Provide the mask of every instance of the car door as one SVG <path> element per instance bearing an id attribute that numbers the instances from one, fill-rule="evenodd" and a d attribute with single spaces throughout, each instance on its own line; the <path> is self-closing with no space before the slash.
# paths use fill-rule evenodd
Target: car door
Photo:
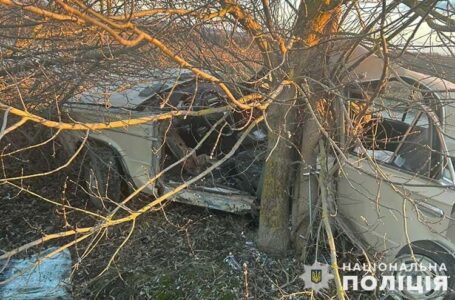
<path id="1" fill-rule="evenodd" d="M 371 117 L 361 124 L 362 131 L 344 130 L 355 140 L 357 136 L 361 142 L 349 148 L 347 160 L 342 167 L 337 182 L 337 196 L 338 211 L 346 222 L 351 225 L 362 241 L 377 251 L 385 251 L 385 255 L 393 255 L 407 243 L 417 240 L 444 240 L 451 222 L 451 215 L 455 197 L 455 191 L 447 186 L 453 186 L 453 169 L 450 158 L 444 154 L 444 138 L 439 129 L 437 114 L 429 107 L 434 101 L 430 92 L 423 93 L 401 81 L 395 81 L 388 85 L 383 95 L 377 99 L 371 109 Z"/>
<path id="2" fill-rule="evenodd" d="M 198 176 L 204 171 L 208 169 L 233 148 L 238 139 L 240 125 L 235 122 L 242 122 L 223 109 L 225 101 L 222 91 L 215 84 L 193 80 L 165 90 L 149 99 L 141 105 L 140 110 L 148 110 L 153 112 L 171 108 L 178 108 L 182 110 L 195 111 L 211 108 L 215 110 L 220 109 L 217 113 L 205 114 L 201 116 L 186 116 L 182 118 L 174 118 L 168 122 L 163 122 L 159 133 L 160 139 L 163 143 L 160 145 L 162 162 L 160 163 L 161 171 L 165 170 L 159 181 L 160 189 L 164 194 L 170 193 L 183 184 Z M 256 198 L 249 192 L 241 187 L 239 182 L 246 185 L 250 182 L 240 181 L 235 162 L 241 160 L 242 153 L 240 150 L 233 159 L 229 160 L 221 166 L 212 170 L 209 174 L 172 196 L 173 201 L 223 211 L 242 214 L 251 212 L 256 210 Z M 247 169 L 252 169 L 253 162 L 258 166 L 259 159 L 249 159 Z M 248 136 L 245 142 L 260 133 L 258 128 Z M 242 173 L 250 173 L 246 170 L 241 169 Z M 246 145 L 242 142 L 242 150 Z M 266 136 L 262 137 L 264 141 Z"/>

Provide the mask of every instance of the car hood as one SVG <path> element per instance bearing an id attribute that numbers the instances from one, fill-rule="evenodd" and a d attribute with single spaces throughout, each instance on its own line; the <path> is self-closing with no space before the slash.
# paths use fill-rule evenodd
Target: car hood
<path id="1" fill-rule="evenodd" d="M 194 77 L 190 71 L 179 69 L 167 69 L 163 70 L 156 70 L 141 78 L 121 78 L 118 84 L 109 84 L 101 83 L 95 87 L 73 97 L 64 104 L 67 105 L 80 104 L 122 108 L 131 110 L 135 108 L 146 100 L 161 92 L 165 91 L 175 85 L 183 83 L 192 80 Z M 125 82 L 129 83 L 122 85 Z"/>

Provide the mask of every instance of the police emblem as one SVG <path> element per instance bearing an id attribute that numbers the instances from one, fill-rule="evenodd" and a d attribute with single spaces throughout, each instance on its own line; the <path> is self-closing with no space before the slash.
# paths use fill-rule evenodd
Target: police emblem
<path id="1" fill-rule="evenodd" d="M 321 282 L 322 278 L 322 270 L 320 269 L 312 269 L 311 272 L 311 281 L 316 284 Z"/>
<path id="2" fill-rule="evenodd" d="M 304 282 L 304 286 L 305 288 L 314 290 L 317 293 L 322 289 L 329 287 L 329 281 L 335 277 L 331 274 L 330 269 L 331 271 L 331 266 L 327 264 L 323 264 L 316 261 L 313 265 L 304 265 L 305 271 L 303 274 L 299 276 Z"/>

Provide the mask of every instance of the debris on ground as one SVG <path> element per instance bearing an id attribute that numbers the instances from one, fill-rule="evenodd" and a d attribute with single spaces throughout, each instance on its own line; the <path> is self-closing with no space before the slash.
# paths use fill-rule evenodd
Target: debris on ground
<path id="1" fill-rule="evenodd" d="M 71 282 L 70 277 L 72 265 L 71 252 L 67 249 L 47 259 L 42 259 L 48 254 L 58 249 L 57 247 L 52 247 L 42 252 L 26 258 L 7 261 L 0 261 L 0 270 L 4 270 L 0 274 L 0 282 L 6 282 L 0 286 L 0 299 L 21 300 L 50 299 L 71 299 Z"/>

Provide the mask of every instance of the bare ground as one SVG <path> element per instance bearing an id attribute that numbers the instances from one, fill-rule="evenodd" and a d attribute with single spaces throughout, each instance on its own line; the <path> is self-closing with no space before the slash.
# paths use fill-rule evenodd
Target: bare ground
<path id="1" fill-rule="evenodd" d="M 294 257 L 293 252 L 283 258 L 270 257 L 257 249 L 255 243 L 257 224 L 256 217 L 229 214 L 175 203 L 169 203 L 156 211 L 148 213 L 140 218 L 126 244 L 120 249 L 107 270 L 103 273 L 113 255 L 128 235 L 131 228 L 126 224 L 110 229 L 87 256 L 83 256 L 85 250 L 91 246 L 93 241 L 88 241 L 71 249 L 74 266 L 72 276 L 74 299 L 237 299 L 244 298 L 253 299 L 306 298 L 303 283 L 299 276 L 304 272 L 303 263 Z M 48 234 L 93 224 L 92 218 L 79 213 L 64 211 L 29 193 L 10 186 L 2 185 L 0 203 L 0 250 L 9 250 Z M 66 171 L 52 176 L 21 183 L 30 191 L 56 201 L 67 201 L 74 206 L 95 210 L 86 196 L 80 192 L 75 193 L 72 177 Z M 62 239 L 33 249 L 19 256 L 26 256 L 53 245 L 61 245 L 72 240 Z M 328 257 L 326 249 L 321 248 L 319 259 L 323 261 Z M 144 197 L 137 199 L 136 205 L 142 205 L 151 200 Z M 352 252 L 352 247 L 347 244 L 339 249 L 345 253 Z M 327 299 L 334 294 L 333 290 L 324 292 Z"/>
<path id="2" fill-rule="evenodd" d="M 72 250 L 72 257 L 75 264 L 72 278 L 74 299 L 108 298 L 117 299 L 239 299 L 248 294 L 250 299 L 274 299 L 295 293 L 299 296 L 303 290 L 303 282 L 297 277 L 303 273 L 303 264 L 297 261 L 291 254 L 285 258 L 272 258 L 257 250 L 254 241 L 256 226 L 255 219 L 250 216 L 242 216 L 227 214 L 179 204 L 168 204 L 160 210 L 146 214 L 141 218 L 128 241 L 105 273 L 99 275 L 107 266 L 112 256 L 127 236 L 130 230 L 129 226 L 120 226 L 109 230 L 89 255 L 80 261 L 83 253 L 88 247 L 88 243 L 81 244 Z M 91 220 L 71 213 L 66 215 L 55 207 L 23 192 L 18 194 L 17 189 L 4 187 L 0 207 L 0 249 L 7 250 L 40 237 L 45 234 L 61 231 L 67 221 L 67 229 L 83 226 Z M 57 198 L 63 186 L 57 180 L 37 183 L 33 191 L 43 195 L 55 194 Z M 75 199 L 69 201 L 79 201 L 83 207 L 87 199 Z M 62 240 L 52 244 L 61 246 Z M 39 247 L 28 253 L 40 251 Z M 87 207 L 93 209 L 88 202 Z"/>

